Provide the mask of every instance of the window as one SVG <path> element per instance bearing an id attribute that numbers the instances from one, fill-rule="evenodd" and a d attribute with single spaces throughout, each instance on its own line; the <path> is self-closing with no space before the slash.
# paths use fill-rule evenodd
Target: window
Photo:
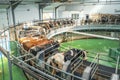
<path id="1" fill-rule="evenodd" d="M 71 17 L 72 15 L 72 19 L 79 19 L 79 14 L 72 14 Z"/>

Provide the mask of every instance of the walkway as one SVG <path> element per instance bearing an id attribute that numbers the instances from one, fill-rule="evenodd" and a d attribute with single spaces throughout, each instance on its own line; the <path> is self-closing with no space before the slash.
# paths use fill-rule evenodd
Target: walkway
<path id="1" fill-rule="evenodd" d="M 58 34 L 71 31 L 104 31 L 117 32 L 115 31 L 120 32 L 120 26 L 119 28 L 120 25 L 81 25 L 83 26 L 79 25 L 81 26 L 74 26 L 64 27 L 50 31 L 51 32 L 47 34 L 47 38 L 49 39 Z"/>

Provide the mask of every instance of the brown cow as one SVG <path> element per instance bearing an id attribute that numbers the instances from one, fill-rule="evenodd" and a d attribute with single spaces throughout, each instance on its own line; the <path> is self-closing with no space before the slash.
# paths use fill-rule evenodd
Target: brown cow
<path id="1" fill-rule="evenodd" d="M 27 41 L 23 43 L 23 48 L 28 51 L 31 47 L 38 45 L 43 45 L 48 44 L 53 42 L 53 40 L 49 40 L 45 38 L 42 38 L 40 39 Z"/>
<path id="2" fill-rule="evenodd" d="M 26 42 L 32 41 L 36 41 L 38 39 L 34 37 L 35 38 L 31 37 L 23 37 L 19 39 L 20 44 L 22 44 Z"/>

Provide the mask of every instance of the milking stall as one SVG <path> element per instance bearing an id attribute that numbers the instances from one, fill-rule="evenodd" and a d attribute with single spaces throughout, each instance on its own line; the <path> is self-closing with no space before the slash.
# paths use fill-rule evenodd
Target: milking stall
<path id="1" fill-rule="evenodd" d="M 120 80 L 120 22 L 120 0 L 0 0 L 0 80 Z"/>

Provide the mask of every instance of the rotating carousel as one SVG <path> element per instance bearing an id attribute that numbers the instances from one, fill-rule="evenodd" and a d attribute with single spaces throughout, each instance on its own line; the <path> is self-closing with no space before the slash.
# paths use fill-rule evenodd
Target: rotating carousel
<path id="1" fill-rule="evenodd" d="M 32 25 L 27 25 L 27 23 L 20 25 L 22 26 L 16 34 L 17 34 L 17 41 L 18 39 L 17 46 L 18 52 L 21 53 L 17 56 L 13 56 L 13 55 L 10 57 L 12 62 L 13 63 L 23 70 L 26 76 L 29 80 L 111 80 L 109 79 L 114 80 L 115 78 L 118 80 L 119 80 L 119 75 L 120 71 L 119 64 L 119 50 L 118 48 L 118 52 L 114 52 L 111 48 L 110 51 L 110 57 L 116 58 L 116 60 L 114 60 L 115 64 L 114 63 L 115 67 L 108 66 L 100 63 L 101 57 L 100 59 L 101 54 L 99 52 L 95 52 L 92 54 L 96 53 L 98 54 L 93 55 L 91 60 L 90 58 L 91 58 L 90 54 L 92 53 L 89 50 L 81 48 L 80 45 L 74 43 L 72 42 L 76 39 L 87 39 L 102 37 L 106 38 L 113 39 L 113 38 L 102 36 L 95 35 L 89 34 L 85 34 L 85 36 L 78 35 L 81 33 L 72 32 L 71 29 L 75 28 L 76 30 L 77 28 L 74 20 L 70 19 L 65 19 L 67 20 L 60 20 L 44 22 L 38 22 L 31 26 Z M 79 47 L 74 47 L 72 46 L 73 44 L 78 46 Z M 113 55 L 113 53 L 115 53 L 118 55 Z M 64 43 L 66 44 L 67 46 L 64 45 Z M 107 55 L 103 55 L 101 56 L 105 56 Z M 108 60 L 108 64 L 110 63 Z M 65 43 L 70 43 L 68 44 Z"/>

